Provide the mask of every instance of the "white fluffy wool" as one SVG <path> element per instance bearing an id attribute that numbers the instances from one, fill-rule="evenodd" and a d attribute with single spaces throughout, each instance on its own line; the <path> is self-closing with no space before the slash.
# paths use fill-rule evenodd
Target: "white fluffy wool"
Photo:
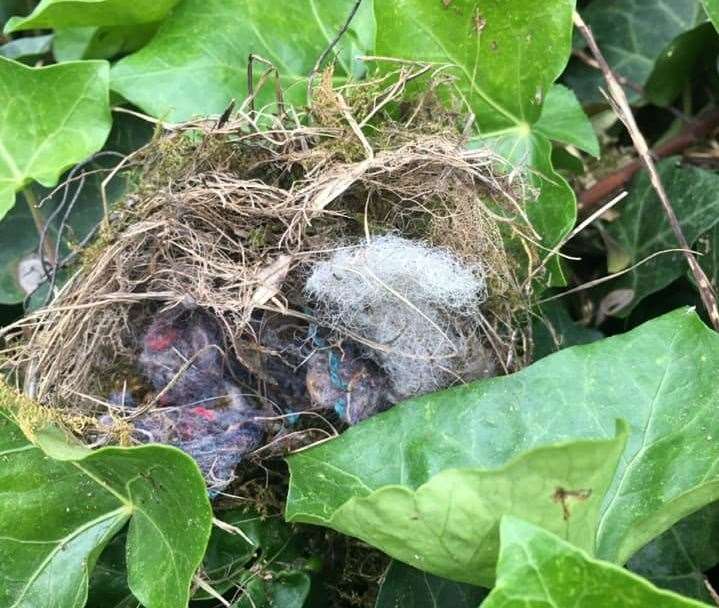
<path id="1" fill-rule="evenodd" d="M 454 253 L 390 234 L 373 239 L 370 243 L 337 251 L 329 259 L 315 264 L 305 285 L 306 295 L 313 301 L 320 324 L 335 328 L 344 328 L 384 347 L 367 351 L 387 372 L 398 400 L 448 386 L 462 377 L 462 371 L 483 351 L 476 329 L 476 316 L 486 296 L 486 284 L 482 268 L 465 264 Z M 479 375 L 487 375 L 488 370 L 480 370 Z"/>

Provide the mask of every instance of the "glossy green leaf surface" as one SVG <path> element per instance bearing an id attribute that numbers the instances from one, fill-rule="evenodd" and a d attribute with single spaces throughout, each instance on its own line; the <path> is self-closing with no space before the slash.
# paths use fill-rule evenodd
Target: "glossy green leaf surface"
<path id="1" fill-rule="evenodd" d="M 134 51 L 141 47 L 149 41 L 158 29 L 159 23 L 154 23 L 113 26 L 95 27 L 77 27 L 60 29 L 55 32 L 53 44 L 53 52 L 57 62 L 64 62 L 85 59 L 111 59 L 118 55 Z"/>
<path id="2" fill-rule="evenodd" d="M 498 583 L 481 608 L 527 608 L 527 606 L 547 608 L 618 608 L 699 608 L 707 605 L 657 588 L 647 581 L 614 564 L 594 559 L 584 552 L 547 531 L 514 517 L 505 517 L 501 525 L 501 547 L 498 565 Z"/>
<path id="3" fill-rule="evenodd" d="M 101 551 L 118 531 L 129 522 L 126 548 L 129 586 L 145 608 L 186 608 L 191 580 L 202 558 L 210 531 L 211 511 L 203 479 L 193 460 L 178 450 L 164 446 L 148 446 L 136 448 L 106 448 L 89 453 L 55 445 L 53 452 L 72 459 L 56 460 L 28 441 L 2 410 L 0 414 L 0 487 L 4 488 L 0 500 L 0 605 L 28 608 L 46 605 L 49 597 L 57 608 L 82 608 L 87 598 L 88 578 Z M 13 395 L 3 388 L 3 400 L 11 400 Z"/>
<path id="4" fill-rule="evenodd" d="M 6 43 L 0 46 L 0 55 L 9 59 L 21 60 L 22 59 L 33 59 L 43 55 L 50 50 L 53 38 L 52 34 L 38 36 L 19 38 Z"/>
<path id="5" fill-rule="evenodd" d="M 533 324 L 533 335 L 534 347 L 533 360 L 539 359 L 554 352 L 572 346 L 594 342 L 602 338 L 603 334 L 598 330 L 581 325 L 572 318 L 565 305 L 560 301 L 554 300 L 541 305 L 539 316 Z"/>
<path id="6" fill-rule="evenodd" d="M 562 84 L 554 84 L 545 98 L 541 116 L 534 126 L 535 130 L 551 140 L 573 145 L 595 157 L 599 157 L 600 152 L 598 140 L 591 123 L 573 92 Z"/>
<path id="7" fill-rule="evenodd" d="M 695 75 L 694 70 L 695 65 L 700 59 L 706 62 L 716 63 L 717 52 L 719 48 L 719 39 L 711 23 L 704 23 L 677 36 L 662 52 L 656 59 L 652 72 L 647 80 L 644 92 L 646 99 L 655 104 L 667 106 L 673 102 Z"/>
<path id="8" fill-rule="evenodd" d="M 472 468 L 444 470 L 415 490 L 402 486 L 388 486 L 349 500 L 332 513 L 328 522 L 316 521 L 358 538 L 381 549 L 393 557 L 413 566 L 453 580 L 489 587 L 493 581 L 499 540 L 496 534 L 499 521 L 504 514 L 511 513 L 530 520 L 568 538 L 573 543 L 592 551 L 602 499 L 610 484 L 626 439 L 621 433 L 613 440 L 595 441 L 585 440 L 536 448 L 520 455 L 501 468 L 490 471 Z M 564 491 L 572 495 L 563 498 Z"/>
<path id="9" fill-rule="evenodd" d="M 625 419 L 630 425 L 629 440 L 609 490 L 603 497 L 599 522 L 580 543 L 604 559 L 620 563 L 681 518 L 719 497 L 719 447 L 712 433 L 719 423 L 719 413 L 714 405 L 719 394 L 713 378 L 719 361 L 719 337 L 707 328 L 693 311 L 681 309 L 648 322 L 623 335 L 560 351 L 511 376 L 487 380 L 410 400 L 347 431 L 340 438 L 290 457 L 291 483 L 286 514 L 289 519 L 349 529 L 366 539 L 370 537 L 406 557 L 416 541 L 396 531 L 411 529 L 416 501 L 425 496 L 432 497 L 435 514 L 448 507 L 452 494 L 473 490 L 461 484 L 461 477 L 479 475 L 474 469 L 493 469 L 499 477 L 498 467 L 513 466 L 540 446 L 583 438 L 612 437 L 616 419 Z M 432 548 L 407 562 L 426 565 L 428 561 L 464 579 L 452 558 L 438 565 L 435 557 L 448 551 L 423 535 L 423 549 Z M 470 501 L 466 521 L 444 532 L 452 538 L 462 539 L 473 522 L 488 513 Z M 473 552 L 485 550 L 476 535 L 471 541 Z M 381 508 L 382 523 L 367 519 Z M 541 517 L 546 504 L 540 502 L 532 513 Z M 451 491 L 442 484 L 454 481 Z M 588 487 L 580 483 L 565 489 Z"/>
<path id="10" fill-rule="evenodd" d="M 629 196 L 621 203 L 620 218 L 608 225 L 607 232 L 623 253 L 624 265 L 630 267 L 658 252 L 679 247 L 666 215 L 646 173 L 642 171 L 633 182 L 629 190 Z M 711 229 L 719 220 L 719 198 L 715 195 L 719 184 L 719 174 L 691 166 L 682 166 L 674 159 L 668 159 L 658 165 L 659 173 L 684 234 L 691 245 L 701 234 Z M 613 312 L 616 316 L 625 317 L 645 297 L 665 287 L 687 271 L 686 260 L 681 252 L 660 254 L 607 284 L 607 290 L 626 290 L 632 297 L 624 307 Z M 622 270 L 613 266 L 612 271 Z"/>
<path id="11" fill-rule="evenodd" d="M 573 0 L 457 0 L 450 2 L 435 2 L 431 0 L 401 0 L 394 2 L 376 2 L 378 55 L 452 65 L 457 78 L 456 91 L 475 115 L 480 134 L 487 141 L 498 146 L 518 168 L 525 168 L 530 180 L 539 189 L 540 197 L 529 206 L 528 212 L 545 246 L 551 249 L 573 226 L 575 219 L 575 197 L 567 182 L 553 170 L 550 154 L 551 146 L 545 133 L 568 138 L 570 130 L 563 121 L 579 124 L 576 104 L 569 102 L 565 93 L 552 93 L 552 104 L 544 121 L 544 129 L 537 127 L 544 101 L 567 63 L 571 46 Z M 571 139 L 591 147 L 585 125 Z M 563 280 L 559 264 L 551 265 L 552 279 L 559 284 Z M 562 120 L 559 115 L 569 110 Z"/>
<path id="12" fill-rule="evenodd" d="M 650 580 L 658 586 L 711 604 L 712 600 L 704 582 L 705 572 L 719 563 L 719 503 L 714 503 L 683 519 L 639 551 L 629 562 L 627 567 L 634 572 Z"/>
<path id="13" fill-rule="evenodd" d="M 340 0 L 333 2 L 306 0 L 275 5 L 257 0 L 185 0 L 167 19 L 151 42 L 136 53 L 119 61 L 112 71 L 112 88 L 151 115 L 170 121 L 181 121 L 200 115 L 208 115 L 222 113 L 232 99 L 243 100 L 247 94 L 247 62 L 249 53 L 256 53 L 278 67 L 287 98 L 297 103 L 305 103 L 305 80 L 319 57 L 342 26 L 354 4 L 354 0 Z M 349 30 L 337 46 L 339 74 L 361 74 L 363 67 L 354 57 L 369 53 L 374 45 L 374 21 L 371 2 L 363 2 Z M 267 68 L 259 63 L 255 67 L 258 76 Z"/>
<path id="14" fill-rule="evenodd" d="M 635 102 L 641 98 L 640 90 L 646 83 L 660 54 L 669 47 L 676 37 L 693 28 L 705 19 L 698 0 L 595 0 L 582 10 L 582 17 L 592 30 L 599 46 L 611 67 L 630 84 L 624 87 L 630 101 Z M 606 103 L 599 87 L 606 88 L 601 72 L 577 59 L 573 61 L 565 75 L 565 80 L 583 102 Z"/>
<path id="15" fill-rule="evenodd" d="M 101 148 L 107 137 L 111 126 L 108 86 L 108 65 L 101 61 L 78 62 L 39 68 L 30 68 L 22 64 L 0 57 L 0 98 L 7 101 L 0 113 L 0 220 L 14 204 L 15 192 L 25 186 L 33 179 L 45 186 L 55 185 L 63 170 L 84 159 Z"/>
<path id="16" fill-rule="evenodd" d="M 95 26 L 110 26 L 126 24 L 155 22 L 161 20 L 179 0 L 134 0 L 130 2 L 126 0 L 42 0 L 28 17 L 12 17 L 5 26 L 6 33 L 29 29 Z"/>
<path id="17" fill-rule="evenodd" d="M 374 608 L 441 608 L 445 607 L 460 608 L 476 608 L 487 595 L 487 589 L 444 579 L 411 567 L 397 561 L 393 561 L 383 579 Z"/>

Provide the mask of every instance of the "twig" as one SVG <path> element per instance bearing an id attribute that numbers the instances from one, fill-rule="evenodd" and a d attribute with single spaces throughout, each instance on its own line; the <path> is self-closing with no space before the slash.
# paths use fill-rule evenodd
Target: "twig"
<path id="1" fill-rule="evenodd" d="M 659 159 L 678 153 L 702 139 L 719 125 L 719 108 L 712 108 L 700 114 L 692 121 L 676 136 L 668 140 L 651 151 L 652 156 Z M 624 186 L 643 166 L 643 161 L 636 159 L 600 180 L 594 185 L 580 194 L 580 203 L 583 213 L 595 206 L 607 198 L 610 194 Z"/>
<path id="2" fill-rule="evenodd" d="M 312 84 L 314 77 L 319 71 L 323 62 L 341 38 L 347 31 L 359 8 L 363 0 L 356 0 L 344 24 L 335 37 L 319 57 L 313 68 L 308 76 L 307 89 L 307 101 L 311 106 L 312 94 Z"/>
<path id="3" fill-rule="evenodd" d="M 54 243 L 52 238 L 48 234 L 45 238 L 48 223 L 41 213 L 39 209 L 37 198 L 32 190 L 31 186 L 27 186 L 22 192 L 24 198 L 29 209 L 39 237 L 39 246 L 44 248 L 44 254 L 51 263 L 54 263 Z M 40 255 L 41 261 L 44 257 Z"/>
<path id="4" fill-rule="evenodd" d="M 638 154 L 649 174 L 651 183 L 661 202 L 675 236 L 684 254 L 699 288 L 701 298 L 714 328 L 719 331 L 719 310 L 717 306 L 716 298 L 708 278 L 690 250 L 690 246 L 682 230 L 676 215 L 658 173 L 648 145 L 637 124 L 624 91 L 614 76 L 606 60 L 600 50 L 590 29 L 583 20 L 579 13 L 574 11 L 574 22 L 587 42 L 595 58 L 600 66 L 609 90 L 609 100 L 614 102 L 616 112 L 628 130 Z"/>
<path id="5" fill-rule="evenodd" d="M 715 604 L 719 607 L 719 595 L 710 582 L 706 576 L 703 579 L 704 584 L 710 596 Z"/>

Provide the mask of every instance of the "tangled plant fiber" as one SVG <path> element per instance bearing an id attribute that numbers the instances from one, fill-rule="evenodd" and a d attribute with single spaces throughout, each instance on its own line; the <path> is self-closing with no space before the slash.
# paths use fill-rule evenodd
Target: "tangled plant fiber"
<path id="1" fill-rule="evenodd" d="M 478 264 L 466 265 L 452 252 L 390 234 L 374 238 L 367 244 L 337 251 L 327 260 L 315 264 L 304 289 L 314 303 L 319 324 L 336 328 L 341 332 L 343 328 L 386 347 L 380 351 L 368 350 L 388 375 L 393 388 L 395 401 L 448 386 L 458 379 L 465 381 L 492 374 L 493 366 L 488 355 L 478 355 L 483 352 L 477 319 L 481 305 L 486 299 L 486 283 L 483 268 Z M 470 374 L 464 373 L 468 363 L 474 368 Z"/>

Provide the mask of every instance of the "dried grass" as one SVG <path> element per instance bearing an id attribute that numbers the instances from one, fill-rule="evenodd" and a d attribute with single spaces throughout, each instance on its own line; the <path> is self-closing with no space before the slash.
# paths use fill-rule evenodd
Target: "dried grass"
<path id="1" fill-rule="evenodd" d="M 478 314 L 485 347 L 492 352 L 499 372 L 518 370 L 529 357 L 528 315 L 530 294 L 525 269 L 538 266 L 534 234 L 524 211 L 534 196 L 522 176 L 491 150 L 466 147 L 467 117 L 436 102 L 443 81 L 426 66 L 406 66 L 390 77 L 333 90 L 329 72 L 317 88 L 310 117 L 291 109 L 281 117 L 251 111 L 246 102 L 228 122 L 198 121 L 166 129 L 133 158 L 140 186 L 108 217 L 97 241 L 83 252 L 79 266 L 50 304 L 2 331 L 6 341 L 3 368 L 33 401 L 63 412 L 66 422 L 87 440 L 95 437 L 85 421 L 80 429 L 71 421 L 118 413 L 105 396 L 131 377 L 139 336 L 157 310 L 200 307 L 214 316 L 223 330 L 226 354 L 250 373 L 251 390 L 270 412 L 273 408 L 273 372 L 279 362 L 296 374 L 298 352 L 285 352 L 266 335 L 287 330 L 300 336 L 314 320 L 306 308 L 303 287 L 311 262 L 326 259 L 339 244 L 390 232 L 445 248 L 470 264 L 482 264 L 488 295 Z M 283 430 L 269 441 L 269 454 L 337 433 L 328 423 L 287 433 Z M 426 77 L 423 96 L 407 96 L 407 82 Z M 368 344 L 377 349 L 391 349 L 391 345 Z M 129 439 L 126 427 L 117 437 Z"/>

